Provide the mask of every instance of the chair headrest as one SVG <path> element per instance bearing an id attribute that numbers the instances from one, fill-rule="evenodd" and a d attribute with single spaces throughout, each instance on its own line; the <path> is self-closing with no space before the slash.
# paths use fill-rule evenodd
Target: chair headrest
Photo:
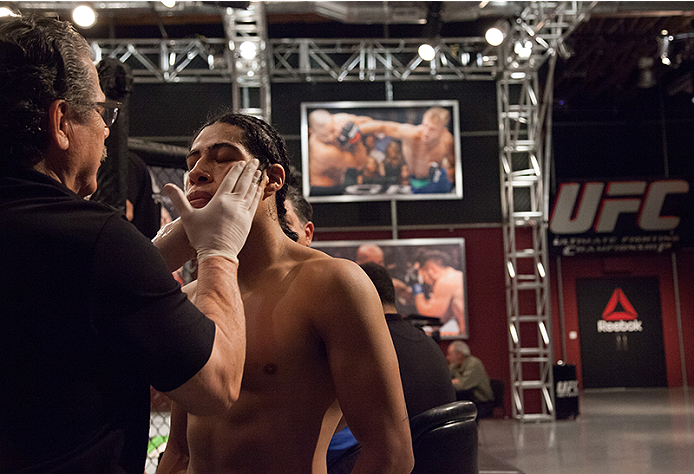
<path id="1" fill-rule="evenodd" d="M 473 402 L 469 401 L 458 401 L 432 408 L 411 418 L 410 423 L 411 434 L 413 440 L 422 433 L 434 427 L 457 421 L 474 421 L 477 415 L 477 410 Z"/>

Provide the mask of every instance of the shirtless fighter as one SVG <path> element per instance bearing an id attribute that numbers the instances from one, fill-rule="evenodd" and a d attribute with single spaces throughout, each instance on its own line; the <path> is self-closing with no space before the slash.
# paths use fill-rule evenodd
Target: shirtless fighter
<path id="1" fill-rule="evenodd" d="M 205 125 L 194 140 L 187 158 L 188 169 L 187 200 L 179 194 L 176 205 L 203 208 L 216 192 L 220 182 L 234 162 L 259 158 L 264 190 L 245 245 L 239 254 L 239 286 L 246 313 L 247 351 L 240 396 L 225 416 L 208 417 L 189 414 L 173 404 L 170 438 L 158 472 L 221 473 L 326 474 L 326 449 L 343 412 L 363 450 L 353 473 L 410 473 L 414 463 L 409 428 L 396 356 L 376 290 L 358 265 L 295 243 L 283 231 L 279 223 L 285 216 L 284 201 L 289 168 L 284 142 L 272 127 L 255 117 L 229 113 Z M 186 290 L 194 302 L 197 296 L 194 282 Z"/>

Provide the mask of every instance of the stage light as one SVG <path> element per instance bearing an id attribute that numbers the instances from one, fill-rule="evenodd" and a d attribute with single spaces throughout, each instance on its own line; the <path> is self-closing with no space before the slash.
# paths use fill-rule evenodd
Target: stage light
<path id="1" fill-rule="evenodd" d="M 521 40 L 515 42 L 514 47 L 514 52 L 518 57 L 520 59 L 529 59 L 532 54 L 532 44 L 529 40 L 519 41 Z"/>
<path id="2" fill-rule="evenodd" d="M 488 43 L 493 46 L 498 46 L 503 43 L 504 40 L 510 29 L 509 24 L 505 21 L 501 21 L 503 22 L 499 22 L 492 27 L 487 30 L 485 34 L 485 38 Z"/>
<path id="3" fill-rule="evenodd" d="M 547 329 L 544 323 L 545 322 L 540 322 L 539 326 L 542 337 L 545 344 L 545 345 L 549 345 L 549 337 Z"/>
<path id="4" fill-rule="evenodd" d="M 421 58 L 426 61 L 432 61 L 435 57 L 435 50 L 433 46 L 427 43 L 424 43 L 418 47 L 418 53 Z"/>
<path id="5" fill-rule="evenodd" d="M 239 53 L 242 58 L 250 60 L 255 58 L 257 54 L 257 45 L 250 41 L 243 41 L 239 46 Z"/>
<path id="6" fill-rule="evenodd" d="M 176 4 L 177 2 L 174 0 L 161 0 L 161 2 L 165 7 L 169 8 L 173 8 Z"/>
<path id="7" fill-rule="evenodd" d="M 515 327 L 515 325 L 511 324 L 509 327 L 509 328 L 513 342 L 515 343 L 513 344 L 518 344 L 519 340 L 517 331 Z"/>
<path id="8" fill-rule="evenodd" d="M 439 37 L 442 26 L 441 16 L 442 12 L 443 2 L 439 1 L 435 1 L 433 2 L 429 2 L 429 6 L 426 21 L 426 23 L 422 32 L 422 37 L 425 38 L 425 42 L 418 48 L 418 53 L 421 58 L 426 61 L 430 61 L 434 59 L 436 55 L 434 45 Z"/>
<path id="9" fill-rule="evenodd" d="M 471 59 L 471 54 L 468 52 L 462 52 L 460 55 L 461 64 L 464 66 L 466 66 L 470 63 Z"/>
<path id="10" fill-rule="evenodd" d="M 516 274 L 514 266 L 512 262 L 511 261 L 507 261 L 507 270 L 509 275 L 511 279 L 515 278 Z"/>
<path id="11" fill-rule="evenodd" d="M 94 10 L 89 6 L 85 5 L 80 5 L 73 10 L 72 17 L 75 24 L 81 27 L 85 28 L 89 28 L 93 26 L 96 22 L 96 14 Z"/>
<path id="12" fill-rule="evenodd" d="M 671 65 L 671 61 L 669 57 L 670 42 L 675 38 L 669 34 L 667 30 L 662 30 L 662 35 L 660 39 L 660 57 L 662 64 L 667 66 Z"/>
<path id="13" fill-rule="evenodd" d="M 18 16 L 14 11 L 7 7 L 3 6 L 1 7 L 0 8 L 0 17 L 14 16 Z"/>

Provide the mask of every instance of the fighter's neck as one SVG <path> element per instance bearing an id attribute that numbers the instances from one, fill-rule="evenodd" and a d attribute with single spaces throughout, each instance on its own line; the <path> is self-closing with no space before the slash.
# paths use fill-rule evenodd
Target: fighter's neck
<path id="1" fill-rule="evenodd" d="M 244 280 L 253 279 L 253 277 L 260 274 L 266 269 L 281 259 L 285 252 L 286 244 L 291 242 L 274 219 L 266 218 L 255 220 L 248 237 L 239 255 L 239 278 Z"/>

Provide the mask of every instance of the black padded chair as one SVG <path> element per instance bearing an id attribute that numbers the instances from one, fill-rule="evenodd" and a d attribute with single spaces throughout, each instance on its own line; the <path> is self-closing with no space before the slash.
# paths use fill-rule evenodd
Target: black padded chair
<path id="1" fill-rule="evenodd" d="M 478 474 L 478 436 L 476 419 L 477 411 L 473 401 L 457 401 L 442 406 L 433 408 L 411 418 L 410 423 L 415 461 L 415 467 L 411 474 Z"/>

